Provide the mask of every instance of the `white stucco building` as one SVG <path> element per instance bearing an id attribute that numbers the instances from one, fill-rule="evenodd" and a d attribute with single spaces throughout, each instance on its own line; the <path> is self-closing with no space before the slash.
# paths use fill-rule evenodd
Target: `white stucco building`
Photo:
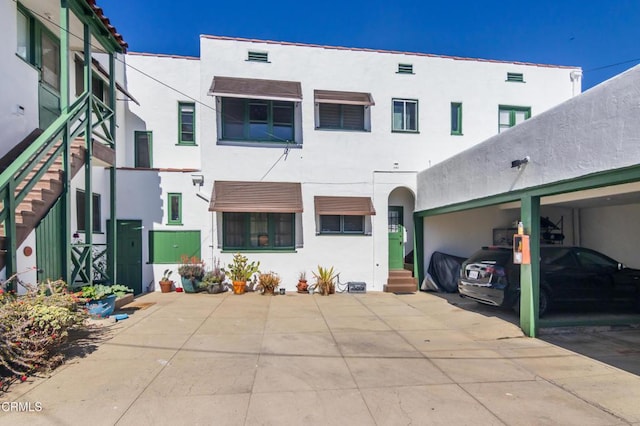
<path id="1" fill-rule="evenodd" d="M 133 237 L 142 240 L 142 281 L 152 289 L 165 268 L 175 268 L 181 254 L 201 256 L 209 265 L 215 257 L 227 264 L 235 251 L 247 252 L 251 259 L 260 260 L 262 269 L 280 273 L 285 287 L 293 290 L 300 270 L 309 273 L 319 265 L 336 267 L 341 282 L 366 281 L 368 290 L 382 291 L 388 281 L 390 264 L 413 250 L 413 218 L 418 173 L 580 93 L 580 68 L 280 42 L 201 36 L 200 58 L 127 53 L 126 84 L 139 104 L 129 102 L 120 126 L 125 128 L 125 149 L 118 149 L 118 218 L 130 225 Z M 399 252 L 389 249 L 389 224 L 404 224 L 408 232 Z"/>

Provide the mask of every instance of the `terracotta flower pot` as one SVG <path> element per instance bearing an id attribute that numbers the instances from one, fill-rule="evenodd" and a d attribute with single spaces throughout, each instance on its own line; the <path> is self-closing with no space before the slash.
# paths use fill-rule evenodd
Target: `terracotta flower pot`
<path id="1" fill-rule="evenodd" d="M 160 281 L 159 284 L 160 284 L 161 292 L 163 293 L 167 293 L 171 292 L 173 284 L 173 281 Z"/>
<path id="2" fill-rule="evenodd" d="M 233 290 L 234 294 L 244 294 L 246 289 L 246 282 L 242 281 L 233 281 Z"/>
<path id="3" fill-rule="evenodd" d="M 297 291 L 300 293 L 307 293 L 308 291 L 308 286 L 307 281 L 304 281 L 300 280 L 297 285 Z"/>

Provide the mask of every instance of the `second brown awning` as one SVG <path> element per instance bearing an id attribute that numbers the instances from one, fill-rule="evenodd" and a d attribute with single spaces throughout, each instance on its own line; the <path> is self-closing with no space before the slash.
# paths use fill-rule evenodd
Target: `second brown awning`
<path id="1" fill-rule="evenodd" d="M 376 213 L 372 201 L 370 197 L 340 196 L 315 196 L 314 201 L 316 214 L 323 215 L 375 215 Z"/>
<path id="2" fill-rule="evenodd" d="M 303 212 L 301 189 L 301 183 L 281 182 L 260 182 L 238 181 L 215 181 L 210 202 L 209 211 L 227 212 L 284 213 Z"/>
<path id="3" fill-rule="evenodd" d="M 302 101 L 302 92 L 300 82 L 288 81 L 225 77 L 215 76 L 213 80 L 208 94 L 214 96 L 247 98 L 290 101 Z"/>
<path id="4" fill-rule="evenodd" d="M 314 98 L 316 103 L 329 103 L 351 105 L 361 105 L 370 106 L 375 104 L 370 93 L 353 92 L 322 90 L 314 90 Z"/>

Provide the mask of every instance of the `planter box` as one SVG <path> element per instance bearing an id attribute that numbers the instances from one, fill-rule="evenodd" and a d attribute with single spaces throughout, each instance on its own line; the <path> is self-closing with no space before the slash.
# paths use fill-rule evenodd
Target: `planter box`
<path id="1" fill-rule="evenodd" d="M 187 278 L 181 277 L 181 281 L 182 285 L 183 288 L 186 293 L 195 293 L 203 291 L 206 291 L 206 288 L 200 288 L 199 285 L 201 281 L 199 280 L 192 280 Z"/>
<path id="2" fill-rule="evenodd" d="M 115 306 L 115 310 L 119 310 L 120 309 L 124 306 L 134 301 L 134 296 L 132 293 L 128 293 L 121 297 L 116 299 Z"/>
<path id="3" fill-rule="evenodd" d="M 88 310 L 90 316 L 94 317 L 105 318 L 111 315 L 115 308 L 116 299 L 116 295 L 110 295 L 103 299 L 97 300 L 92 300 L 87 302 L 86 307 Z"/>

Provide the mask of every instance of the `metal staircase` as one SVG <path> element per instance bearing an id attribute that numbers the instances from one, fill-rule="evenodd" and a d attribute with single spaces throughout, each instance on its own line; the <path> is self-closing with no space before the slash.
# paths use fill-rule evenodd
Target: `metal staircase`
<path id="1" fill-rule="evenodd" d="M 0 269 L 7 268 L 4 274 L 8 277 L 17 272 L 16 250 L 38 225 L 58 199 L 65 195 L 69 196 L 72 178 L 83 168 L 90 172 L 92 166 L 112 167 L 115 163 L 114 141 L 106 122 L 113 116 L 113 111 L 93 95 L 85 93 L 44 131 L 39 130 L 29 135 L 36 140 L 18 144 L 9 154 L 15 158 L 4 158 L 4 169 L 0 175 Z M 91 271 L 83 271 L 84 265 L 93 265 L 93 259 L 86 259 L 92 250 L 91 242 L 78 249 L 70 245 L 70 230 L 68 225 L 61 224 L 60 232 L 67 242 L 66 266 L 70 272 L 73 262 L 73 270 L 66 278 L 72 282 L 78 277 L 86 281 L 92 276 Z M 85 136 L 89 132 L 92 144 L 87 144 Z M 92 150 L 89 157 L 86 149 Z"/>

